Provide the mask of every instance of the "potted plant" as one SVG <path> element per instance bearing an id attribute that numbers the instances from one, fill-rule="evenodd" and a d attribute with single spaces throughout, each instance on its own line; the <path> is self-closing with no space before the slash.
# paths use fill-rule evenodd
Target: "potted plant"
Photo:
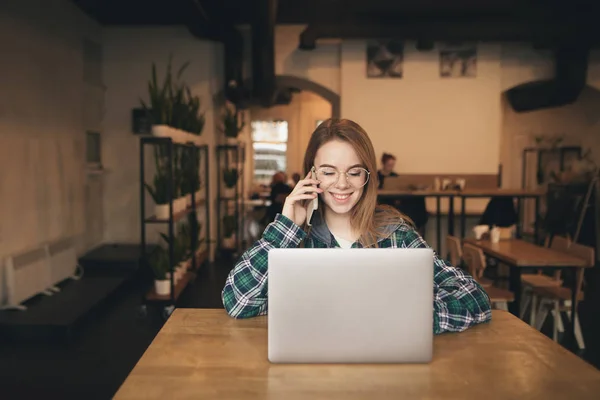
<path id="1" fill-rule="evenodd" d="M 244 115 L 243 113 L 240 113 L 235 105 L 230 106 L 226 105 L 225 110 L 222 116 L 222 126 L 220 129 L 224 134 L 228 143 L 234 145 L 238 143 L 237 138 L 239 134 L 245 126 Z"/>
<path id="2" fill-rule="evenodd" d="M 140 99 L 143 108 L 149 115 L 152 122 L 152 135 L 160 137 L 170 137 L 173 141 L 180 142 L 186 142 L 188 134 L 182 131 L 186 126 L 190 118 L 190 110 L 186 93 L 187 86 L 179 80 L 185 69 L 189 66 L 189 62 L 184 63 L 179 69 L 175 77 L 173 77 L 172 70 L 172 56 L 170 54 L 165 75 L 162 85 L 158 83 L 156 64 L 152 62 L 151 77 L 148 83 L 148 92 L 150 100 L 149 104 Z"/>
<path id="3" fill-rule="evenodd" d="M 201 104 L 199 96 L 193 96 L 189 87 L 186 88 L 187 100 L 187 105 L 188 109 L 187 112 L 186 129 L 190 134 L 196 136 L 189 139 L 200 145 L 200 141 L 198 139 L 202 132 L 205 124 L 205 117 L 204 113 L 200 113 L 200 104 Z"/>
<path id="4" fill-rule="evenodd" d="M 157 76 L 156 65 L 152 62 L 151 74 L 151 78 L 148 84 L 148 90 L 150 101 L 149 105 L 140 99 L 143 109 L 149 114 L 152 124 L 152 135 L 160 137 L 171 137 L 171 128 L 169 127 L 172 117 L 172 108 L 168 93 L 171 86 L 172 77 L 171 72 L 171 58 L 169 58 L 166 74 L 162 85 L 159 85 Z"/>
<path id="5" fill-rule="evenodd" d="M 236 168 L 226 168 L 223 172 L 223 179 L 225 187 L 224 186 L 223 197 L 226 198 L 235 198 L 235 190 L 238 178 L 238 172 Z"/>
<path id="6" fill-rule="evenodd" d="M 154 279 L 155 290 L 158 295 L 169 295 L 171 291 L 170 271 L 169 258 L 167 252 L 161 247 L 157 247 L 155 251 L 151 255 L 149 259 L 150 266 L 153 272 L 155 280 Z"/>
<path id="7" fill-rule="evenodd" d="M 187 228 L 182 223 L 179 227 L 177 232 L 174 237 L 172 243 L 167 234 L 159 233 L 167 245 L 173 247 L 174 265 L 177 265 L 174 269 L 174 280 L 176 284 L 185 274 L 187 270 L 187 265 L 189 261 L 188 247 L 191 239 L 187 233 Z"/>
<path id="8" fill-rule="evenodd" d="M 157 171 L 154 176 L 152 186 L 144 182 L 145 187 L 155 202 L 154 210 L 154 214 L 157 219 L 169 219 L 169 203 L 170 197 L 168 191 L 168 177 L 161 171 Z"/>
<path id="9" fill-rule="evenodd" d="M 228 215 L 223 218 L 223 227 L 224 231 L 223 240 L 223 248 L 230 249 L 235 249 L 236 245 L 236 238 L 237 222 L 235 216 Z"/>

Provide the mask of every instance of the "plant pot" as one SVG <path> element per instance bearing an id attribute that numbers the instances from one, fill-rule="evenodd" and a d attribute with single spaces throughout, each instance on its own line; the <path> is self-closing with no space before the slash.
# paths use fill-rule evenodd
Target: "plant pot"
<path id="1" fill-rule="evenodd" d="M 158 295 L 169 295 L 171 291 L 171 284 L 170 280 L 166 279 L 168 280 L 154 280 L 155 290 Z"/>
<path id="2" fill-rule="evenodd" d="M 236 192 L 235 187 L 230 188 L 225 186 L 223 189 L 223 192 L 222 197 L 225 198 L 235 198 Z"/>
<path id="3" fill-rule="evenodd" d="M 222 247 L 226 249 L 235 249 L 236 247 L 236 235 L 234 234 L 230 237 L 224 237 L 222 240 Z"/>
<path id="4" fill-rule="evenodd" d="M 167 125 L 162 124 L 160 125 L 152 125 L 151 131 L 153 136 L 158 137 L 171 137 L 172 133 L 171 134 L 172 128 Z"/>
<path id="5" fill-rule="evenodd" d="M 159 204 L 161 205 L 156 204 L 154 207 L 154 213 L 156 218 L 159 219 L 169 219 L 170 215 L 169 214 L 169 204 Z"/>

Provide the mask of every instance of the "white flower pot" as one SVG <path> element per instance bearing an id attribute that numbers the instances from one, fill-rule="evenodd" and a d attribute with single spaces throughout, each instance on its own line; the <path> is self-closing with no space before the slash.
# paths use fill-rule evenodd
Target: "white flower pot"
<path id="1" fill-rule="evenodd" d="M 153 136 L 158 137 L 171 137 L 171 130 L 172 128 L 167 125 L 162 124 L 160 125 L 152 125 L 152 127 L 151 131 Z"/>
<path id="2" fill-rule="evenodd" d="M 236 245 L 236 236 L 234 233 L 231 237 L 227 238 L 224 237 L 222 240 L 222 247 L 228 249 L 235 249 Z"/>
<path id="3" fill-rule="evenodd" d="M 235 196 L 235 187 L 231 188 L 224 186 L 223 191 L 222 197 L 225 198 L 234 198 Z"/>
<path id="4" fill-rule="evenodd" d="M 159 205 L 155 205 L 154 208 L 154 213 L 156 218 L 159 219 L 169 219 L 169 204 L 163 204 Z"/>
<path id="5" fill-rule="evenodd" d="M 171 290 L 171 284 L 170 280 L 154 280 L 155 290 L 158 295 L 169 295 Z"/>

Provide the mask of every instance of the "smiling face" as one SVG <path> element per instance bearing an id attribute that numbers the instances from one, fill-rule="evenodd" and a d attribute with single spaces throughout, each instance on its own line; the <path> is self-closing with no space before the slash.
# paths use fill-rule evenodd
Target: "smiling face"
<path id="1" fill-rule="evenodd" d="M 328 187 L 321 187 L 326 191 L 320 195 L 326 207 L 327 212 L 332 212 L 341 215 L 348 214 L 361 198 L 365 186 L 358 188 L 352 185 L 344 172 L 349 171 L 350 180 L 354 179 L 352 174 L 357 167 L 364 167 L 356 152 L 349 143 L 339 140 L 333 140 L 326 143 L 319 148 L 315 156 L 314 165 L 317 170 L 322 169 L 332 171 L 335 169 L 341 173 L 336 183 Z"/>

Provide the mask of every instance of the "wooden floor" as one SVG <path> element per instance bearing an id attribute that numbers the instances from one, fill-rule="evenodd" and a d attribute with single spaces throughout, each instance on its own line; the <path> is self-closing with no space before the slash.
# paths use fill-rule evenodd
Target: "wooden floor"
<path id="1" fill-rule="evenodd" d="M 163 323 L 158 309 L 144 317 L 139 316 L 143 288 L 137 287 L 134 282 L 121 288 L 104 312 L 98 314 L 86 324 L 78 338 L 70 345 L 43 345 L 0 343 L 0 384 L 3 400 L 38 398 L 83 399 L 110 399 L 117 390 L 160 329 Z M 231 263 L 221 263 L 200 270 L 196 280 L 185 290 L 180 299 L 179 307 L 210 308 L 222 308 L 220 294 L 227 274 L 231 267 Z M 589 350 L 582 356 L 600 368 L 600 321 L 596 319 L 595 324 L 583 316 L 595 310 L 582 310 L 582 327 Z M 551 326 L 550 317 L 545 328 L 548 333 Z"/>

